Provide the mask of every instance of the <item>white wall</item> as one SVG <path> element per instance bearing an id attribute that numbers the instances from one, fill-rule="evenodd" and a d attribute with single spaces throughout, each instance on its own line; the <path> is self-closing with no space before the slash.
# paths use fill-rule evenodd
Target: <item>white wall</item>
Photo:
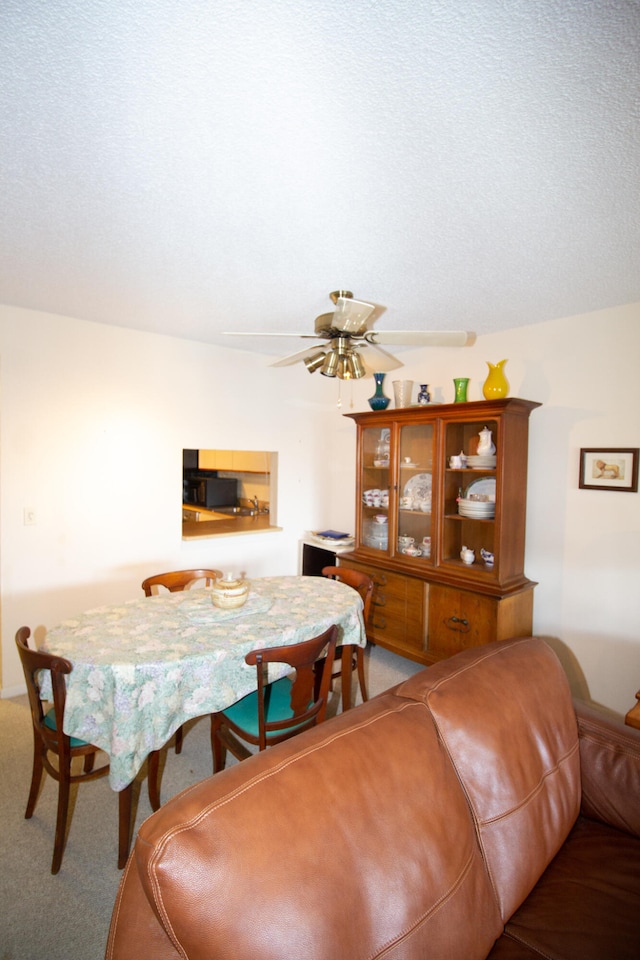
<path id="1" fill-rule="evenodd" d="M 19 624 L 48 626 L 88 606 L 138 596 L 143 577 L 157 570 L 204 564 L 258 575 L 296 573 L 299 537 L 305 529 L 326 526 L 354 529 L 355 427 L 342 413 L 365 409 L 374 387 L 371 379 L 341 385 L 342 407 L 337 409 L 338 384 L 316 374 L 310 377 L 302 365 L 272 369 L 266 357 L 0 306 L 0 586 L 2 602 L 3 692 L 8 696 L 22 681 L 12 638 Z M 640 447 L 638 359 L 640 355 L 640 303 L 482 337 L 471 348 L 401 352 L 405 367 L 387 376 L 386 393 L 392 397 L 391 380 L 397 377 L 430 383 L 435 401 L 452 401 L 454 376 L 470 376 L 469 400 L 480 399 L 488 361 L 510 358 L 505 369 L 514 395 L 543 403 L 531 416 L 526 574 L 540 583 L 534 593 L 534 631 L 551 638 L 568 670 L 575 690 L 622 714 L 630 707 L 640 683 L 640 494 L 578 490 L 579 447 Z M 279 451 L 278 533 L 187 542 L 180 539 L 181 448 L 186 447 L 233 447 Z M 23 507 L 36 509 L 36 526 L 23 526 Z"/>
<path id="2" fill-rule="evenodd" d="M 210 566 L 255 575 L 297 573 L 299 538 L 305 530 L 330 521 L 330 494 L 324 475 L 325 438 L 336 417 L 334 388 L 323 378 L 305 376 L 304 389 L 291 372 L 270 369 L 266 357 L 103 325 L 0 306 L 0 584 L 2 604 L 2 689 L 9 696 L 24 682 L 12 639 L 20 624 L 49 628 L 61 619 L 91 606 L 140 596 L 140 581 L 151 573 L 183 567 Z M 182 448 L 270 449 L 279 453 L 278 532 L 191 541 L 181 540 Z M 23 525 L 24 507 L 35 510 L 36 525 Z"/>

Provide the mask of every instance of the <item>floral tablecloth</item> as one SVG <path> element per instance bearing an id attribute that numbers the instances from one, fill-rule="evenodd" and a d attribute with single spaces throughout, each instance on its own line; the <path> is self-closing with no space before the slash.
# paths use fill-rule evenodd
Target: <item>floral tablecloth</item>
<path id="1" fill-rule="evenodd" d="M 66 657 L 73 663 L 73 672 L 68 676 L 64 732 L 95 744 L 110 754 L 110 786 L 119 791 L 133 780 L 150 752 L 163 746 L 186 720 L 224 709 L 256 688 L 256 670 L 244 664 L 244 656 L 252 649 L 296 642 L 316 636 L 335 623 L 339 626 L 339 643 L 363 646 L 366 642 L 360 595 L 350 587 L 327 578 L 306 576 L 251 579 L 248 602 L 239 610 L 221 610 L 212 604 L 210 591 L 205 588 L 144 598 L 114 606 L 102 606 L 65 621 L 49 631 L 41 649 Z"/>

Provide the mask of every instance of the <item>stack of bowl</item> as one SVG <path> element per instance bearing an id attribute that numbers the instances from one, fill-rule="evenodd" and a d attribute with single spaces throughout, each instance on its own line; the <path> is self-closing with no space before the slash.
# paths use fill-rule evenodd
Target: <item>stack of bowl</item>
<path id="1" fill-rule="evenodd" d="M 471 499 L 465 499 L 463 498 L 458 501 L 458 511 L 461 516 L 474 519 L 493 519 L 495 516 L 495 501 Z"/>
<path id="2" fill-rule="evenodd" d="M 496 454 L 491 455 L 469 455 L 467 458 L 467 467 L 471 469 L 494 469 L 496 466 Z"/>

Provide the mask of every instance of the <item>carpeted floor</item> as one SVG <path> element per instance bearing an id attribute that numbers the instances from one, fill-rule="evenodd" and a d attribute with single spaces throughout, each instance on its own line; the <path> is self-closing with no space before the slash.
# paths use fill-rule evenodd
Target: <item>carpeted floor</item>
<path id="1" fill-rule="evenodd" d="M 27 696 L 0 701 L 0 960 L 103 960 L 110 918 L 121 873 L 117 868 L 117 797 L 105 779 L 84 785 L 76 791 L 75 804 L 61 871 L 56 877 L 50 874 L 58 786 L 46 776 L 34 816 L 28 821 L 23 818 L 30 782 L 33 747 Z M 211 759 L 208 718 L 201 718 L 188 726 L 181 756 L 168 751 L 162 782 L 162 798 L 164 802 L 191 784 L 211 775 Z M 422 668 L 377 647 L 367 651 L 369 692 L 374 696 Z M 144 768 L 136 782 L 138 788 L 136 830 L 150 812 Z M 333 699 L 334 710 L 340 694 L 337 689 Z"/>

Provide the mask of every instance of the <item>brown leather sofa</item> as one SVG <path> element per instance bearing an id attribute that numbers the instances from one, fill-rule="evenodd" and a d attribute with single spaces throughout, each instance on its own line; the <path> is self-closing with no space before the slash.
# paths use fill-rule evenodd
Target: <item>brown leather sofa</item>
<path id="1" fill-rule="evenodd" d="M 493 960 L 637 960 L 640 955 L 640 733 L 572 701 L 566 677 L 555 654 L 543 640 L 528 637 L 470 650 L 420 672 L 400 686 L 308 732 L 195 785 L 165 805 L 143 824 L 120 886 L 107 949 L 109 960 L 362 960 L 472 960 L 489 957 Z"/>

